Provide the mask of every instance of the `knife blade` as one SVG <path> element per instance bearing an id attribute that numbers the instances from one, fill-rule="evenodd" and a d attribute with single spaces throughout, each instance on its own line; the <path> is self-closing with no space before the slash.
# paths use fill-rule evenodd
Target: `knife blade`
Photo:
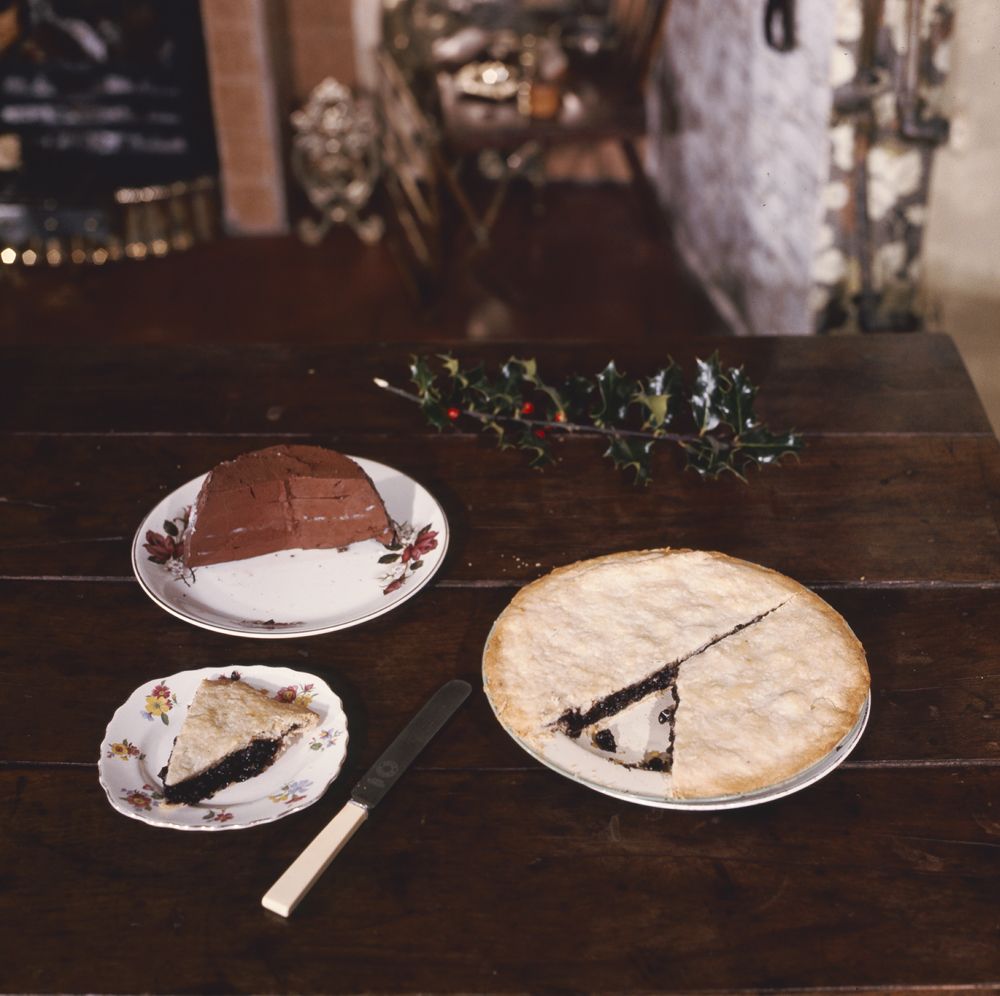
<path id="1" fill-rule="evenodd" d="M 472 689 L 468 682 L 456 679 L 446 683 L 424 705 L 355 786 L 349 801 L 311 842 L 262 897 L 262 905 L 273 912 L 288 917 L 382 798 L 469 695 Z"/>

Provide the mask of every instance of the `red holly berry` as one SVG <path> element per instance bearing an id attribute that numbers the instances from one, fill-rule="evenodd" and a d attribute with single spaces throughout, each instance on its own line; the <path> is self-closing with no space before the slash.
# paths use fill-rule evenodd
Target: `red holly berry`
<path id="1" fill-rule="evenodd" d="M 531 415 L 534 411 L 535 407 L 533 403 L 527 400 L 521 407 L 522 414 L 527 415 Z"/>
<path id="2" fill-rule="evenodd" d="M 544 438 L 546 434 L 544 429 L 539 428 L 534 430 L 534 434 L 537 438 L 542 439 Z"/>
<path id="3" fill-rule="evenodd" d="M 447 411 L 447 415 L 449 419 L 453 420 L 457 420 L 461 413 L 459 409 L 455 407 L 450 407 Z"/>
<path id="4" fill-rule="evenodd" d="M 554 420 L 561 423 L 566 421 L 566 415 L 564 411 L 559 411 L 554 415 Z"/>

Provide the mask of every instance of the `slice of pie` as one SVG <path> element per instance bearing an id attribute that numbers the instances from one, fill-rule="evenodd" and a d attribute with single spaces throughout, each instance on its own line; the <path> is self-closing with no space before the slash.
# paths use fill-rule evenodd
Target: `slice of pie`
<path id="1" fill-rule="evenodd" d="M 497 620 L 484 652 L 484 681 L 497 718 L 520 740 L 543 755 L 558 736 L 579 740 L 613 764 L 660 773 L 665 798 L 710 798 L 765 788 L 802 771 L 829 753 L 857 722 L 870 686 L 864 650 L 842 618 L 815 594 L 782 574 L 720 554 L 687 550 L 649 550 L 611 555 L 561 568 L 522 589 Z"/>
<path id="2" fill-rule="evenodd" d="M 319 716 L 300 703 L 280 701 L 269 697 L 265 691 L 251 687 L 234 674 L 233 678 L 203 679 L 196 692 L 165 767 L 160 772 L 166 802 L 193 804 L 212 795 L 231 784 L 249 779 L 265 771 L 293 741 L 319 723 Z"/>

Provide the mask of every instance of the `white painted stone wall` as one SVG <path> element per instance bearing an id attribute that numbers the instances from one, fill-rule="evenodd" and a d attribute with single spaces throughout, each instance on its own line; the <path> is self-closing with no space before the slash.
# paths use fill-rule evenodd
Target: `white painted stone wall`
<path id="1" fill-rule="evenodd" d="M 813 332 L 810 295 L 823 192 L 829 169 L 830 74 L 836 6 L 831 0 L 798 0 L 798 46 L 787 54 L 769 49 L 763 35 L 764 0 L 672 0 L 663 52 L 650 87 L 650 167 L 662 200 L 671 215 L 679 248 L 739 334 L 803 335 Z"/>

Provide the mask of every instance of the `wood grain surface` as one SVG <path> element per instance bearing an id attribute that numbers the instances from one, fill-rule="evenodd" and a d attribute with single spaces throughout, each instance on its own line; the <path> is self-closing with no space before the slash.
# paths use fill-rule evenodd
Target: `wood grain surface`
<path id="1" fill-rule="evenodd" d="M 422 767 L 496 769 L 536 767 L 495 722 L 481 688 L 480 661 L 489 628 L 517 589 L 436 587 L 385 616 L 357 628 L 303 640 L 273 642 L 233 638 L 198 629 L 160 611 L 133 582 L 58 582 L 0 583 L 0 626 L 7 637 L 0 649 L 0 674 L 7 685 L 5 722 L 0 727 L 0 758 L 23 762 L 94 763 L 109 717 L 137 686 L 186 669 L 217 666 L 223 674 L 251 663 L 281 665 L 318 674 L 343 698 L 351 725 L 349 766 L 366 767 L 437 686 L 454 676 L 469 680 L 478 690 L 454 722 L 453 735 L 431 746 L 418 762 Z M 868 730 L 848 764 L 999 763 L 1000 659 L 1000 587 L 985 588 L 821 589 L 819 593 L 841 612 L 865 647 L 872 676 L 873 708 Z M 36 724 L 42 689 L 45 701 L 73 701 L 73 720 L 54 738 Z M 48 638 L 40 641 L 37 627 L 22 628 L 20 619 L 44 619 Z M 82 679 L 88 682 L 88 695 L 77 695 Z M 961 628 L 962 640 L 955 642 L 953 622 Z M 31 682 L 17 683 L 18 674 L 31 674 Z"/>
<path id="2" fill-rule="evenodd" d="M 536 357 L 542 375 L 553 382 L 573 373 L 597 374 L 613 357 L 619 368 L 635 376 L 649 375 L 672 358 L 693 378 L 695 359 L 718 351 L 724 365 L 743 366 L 760 391 L 757 412 L 775 426 L 808 432 L 901 433 L 934 432 L 991 434 L 989 425 L 954 344 L 948 337 L 883 335 L 826 339 L 787 339 L 679 338 L 663 335 L 660 347 L 623 340 L 610 345 L 583 342 L 566 344 L 418 342 L 309 346 L 271 344 L 102 347 L 76 342 L 48 352 L 29 346 L 3 348 L 7 398 L 0 415 L 0 429 L 20 432 L 99 433 L 141 432 L 324 435 L 397 432 L 434 434 L 405 400 L 389 397 L 371 383 L 376 375 L 408 390 L 408 362 L 413 354 L 432 356 L 449 351 L 466 360 L 498 365 L 513 355 Z"/>
<path id="3" fill-rule="evenodd" d="M 531 471 L 518 451 L 499 451 L 485 438 L 433 434 L 414 441 L 402 435 L 310 437 L 310 441 L 395 466 L 428 487 L 443 505 L 452 530 L 452 545 L 442 579 L 466 582 L 524 580 L 565 562 L 618 550 L 666 546 L 717 549 L 783 571 L 804 582 L 909 581 L 937 580 L 985 582 L 995 578 L 1000 549 L 996 523 L 1000 494 L 991 482 L 1000 467 L 996 439 L 984 435 L 828 436 L 810 438 L 800 458 L 752 474 L 749 485 L 731 476 L 708 482 L 685 470 L 679 453 L 664 451 L 654 460 L 654 484 L 639 489 L 601 457 L 602 443 L 581 439 L 564 440 L 555 447 L 560 463 L 542 472 Z M 137 528 L 160 499 L 223 459 L 281 441 L 274 436 L 67 436 L 0 435 L 0 458 L 6 466 L 25 468 L 10 480 L 0 516 L 0 577 L 130 576 L 130 547 Z"/>
<path id="4" fill-rule="evenodd" d="M 840 771 L 806 792 L 754 809 L 711 814 L 648 810 L 599 795 L 542 770 L 499 772 L 418 771 L 402 779 L 288 921 L 259 909 L 260 895 L 345 800 L 348 786 L 337 783 L 328 800 L 296 817 L 241 833 L 175 833 L 126 819 L 108 807 L 89 770 L 13 768 L 0 771 L 0 806 L 4 839 L 18 859 L 0 870 L 0 916 L 17 923 L 19 950 L 54 954 L 6 960 L 3 985 L 13 991 L 94 990 L 119 992 L 596 991 L 651 991 L 771 987 L 956 985 L 996 980 L 996 898 L 1000 885 L 994 770 Z M 458 743 L 457 727 L 442 734 Z"/>
<path id="5" fill-rule="evenodd" d="M 952 343 L 944 336 L 874 336 L 845 339 L 665 340 L 662 348 L 631 343 L 614 354 L 629 373 L 648 372 L 669 354 L 686 363 L 717 348 L 761 385 L 760 414 L 806 433 L 802 457 L 740 481 L 705 482 L 682 470 L 678 453 L 661 453 L 650 488 L 637 489 L 600 459 L 601 443 L 570 439 L 558 446 L 559 464 L 539 474 L 475 434 L 429 432 L 414 408 L 369 386 L 377 373 L 404 385 L 408 354 L 437 344 L 325 346 L 68 346 L 53 353 L 29 346 L 1 350 L 8 388 L 0 423 L 0 903 L 0 990 L 7 992 L 381 992 L 949 990 L 1000 986 L 1000 451 Z M 498 726 L 480 687 L 480 656 L 490 625 L 520 586 L 560 564 L 616 550 L 669 545 L 716 549 L 774 567 L 811 586 L 846 618 L 865 646 L 872 675 L 872 720 L 857 749 L 841 768 L 805 791 L 760 807 L 717 813 L 662 812 L 606 798 L 539 766 Z M 133 579 L 129 557 L 136 528 L 157 501 L 224 458 L 282 440 L 318 443 L 385 462 L 418 478 L 444 505 L 453 535 L 446 562 L 429 589 L 384 617 L 353 629 L 294 642 L 236 639 L 198 629 L 160 611 Z M 321 802 L 293 818 L 235 833 L 178 833 L 127 819 L 109 806 L 96 777 L 97 753 L 110 716 L 136 686 L 190 668 L 271 663 L 317 673 L 343 698 L 352 731 L 346 769 Z M 476 691 L 287 921 L 259 908 L 262 893 L 347 798 L 350 787 L 433 690 L 452 676 L 472 681 Z M 461 345 L 466 356 L 536 355 L 550 376 L 600 369 L 612 355 L 610 343 Z"/>

